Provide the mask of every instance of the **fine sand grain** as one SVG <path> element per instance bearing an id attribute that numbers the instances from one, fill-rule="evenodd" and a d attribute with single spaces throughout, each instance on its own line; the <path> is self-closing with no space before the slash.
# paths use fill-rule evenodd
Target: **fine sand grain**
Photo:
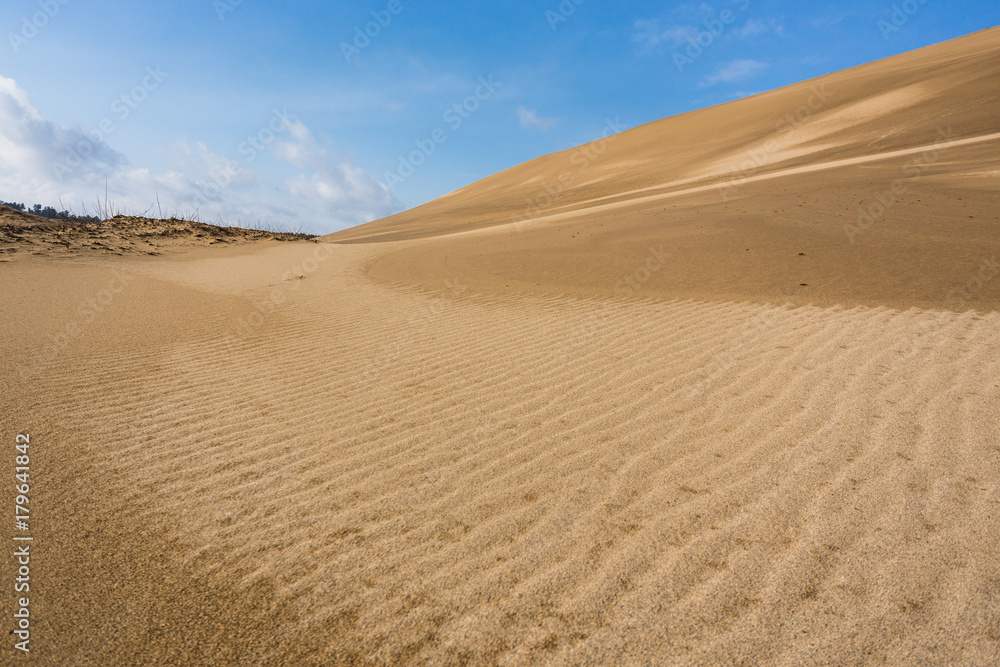
<path id="1" fill-rule="evenodd" d="M 548 156 L 468 187 L 423 208 L 316 241 L 164 242 L 156 252 L 66 251 L 36 232 L 21 232 L 1 264 L 0 424 L 6 440 L 32 433 L 36 664 L 718 665 L 893 664 L 995 665 L 1000 659 L 1000 308 L 1000 181 L 996 176 L 1000 31 L 992 30 L 794 87 L 645 126 L 619 136 L 555 200 L 522 219 L 523 201 L 557 178 L 573 153 Z M 838 95 L 801 122 L 802 136 L 769 132 L 822 84 Z M 728 170 L 744 151 L 770 146 L 779 157 L 734 175 Z M 844 230 L 888 188 L 886 211 L 864 229 Z M 908 161 L 923 156 L 917 179 L 904 174 Z M 954 142 L 935 148 L 941 128 L 953 131 Z M 2 458 L 0 474 L 12 479 L 12 457 Z"/>

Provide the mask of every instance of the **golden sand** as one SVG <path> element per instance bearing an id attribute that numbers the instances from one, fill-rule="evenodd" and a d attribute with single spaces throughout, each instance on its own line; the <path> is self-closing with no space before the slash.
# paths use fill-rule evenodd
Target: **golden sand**
<path id="1" fill-rule="evenodd" d="M 1000 285 L 998 275 L 1000 30 L 996 29 L 770 93 L 647 125 L 612 138 L 580 172 L 572 151 L 537 159 L 406 213 L 315 241 L 163 245 L 160 257 L 121 248 L 122 255 L 21 240 L 4 253 L 0 420 L 5 438 L 31 431 L 38 589 L 33 609 L 39 664 L 966 664 L 995 665 L 1000 657 Z"/>

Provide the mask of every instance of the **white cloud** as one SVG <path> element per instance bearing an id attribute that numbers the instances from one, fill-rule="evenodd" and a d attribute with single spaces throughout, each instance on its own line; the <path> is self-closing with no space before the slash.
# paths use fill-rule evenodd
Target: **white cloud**
<path id="1" fill-rule="evenodd" d="M 699 87 L 705 87 L 714 85 L 720 83 L 732 83 L 746 80 L 762 72 L 767 69 L 767 65 L 763 62 L 751 59 L 738 59 L 730 62 L 722 66 L 712 75 L 699 84 Z"/>
<path id="2" fill-rule="evenodd" d="M 744 25 L 738 27 L 734 23 L 737 19 L 740 12 L 730 8 L 730 14 L 736 14 L 737 18 L 728 18 L 725 23 L 719 18 L 723 15 L 706 2 L 697 5 L 691 4 L 678 5 L 669 11 L 669 16 L 674 20 L 654 18 L 636 20 L 633 25 L 632 42 L 638 45 L 640 54 L 661 53 L 679 48 L 691 42 L 708 39 L 705 35 L 709 35 L 712 41 L 733 36 L 741 39 L 768 33 L 784 35 L 784 27 L 775 19 L 748 19 Z"/>
<path id="3" fill-rule="evenodd" d="M 553 118 L 546 118 L 538 116 L 537 110 L 530 110 L 519 104 L 515 112 L 519 121 L 520 126 L 524 128 L 533 128 L 545 131 L 549 130 L 556 125 L 557 120 Z"/>
<path id="4" fill-rule="evenodd" d="M 847 17 L 844 13 L 840 15 L 829 15 L 816 18 L 810 21 L 810 25 L 815 28 L 825 28 L 840 23 Z"/>
<path id="5" fill-rule="evenodd" d="M 784 34 L 784 25 L 779 25 L 775 19 L 762 20 L 760 19 L 749 19 L 746 24 L 739 29 L 738 36 L 742 38 L 769 33 L 773 33 L 780 36 Z"/>
<path id="6" fill-rule="evenodd" d="M 46 194 L 56 191 L 55 183 L 78 184 L 103 180 L 104 173 L 124 167 L 126 158 L 80 128 L 65 128 L 44 118 L 32 104 L 28 95 L 14 80 L 0 76 L 0 183 L 8 180 L 40 188 Z"/>
<path id="7" fill-rule="evenodd" d="M 329 160 L 329 156 L 318 144 L 309 129 L 299 119 L 291 119 L 286 125 L 288 135 L 281 135 L 267 146 L 273 155 L 280 160 L 287 162 L 300 169 L 308 167 L 318 168 L 322 166 Z"/>
<path id="8" fill-rule="evenodd" d="M 285 182 L 288 192 L 298 200 L 310 204 L 313 215 L 346 217 L 354 224 L 368 221 L 387 215 L 395 210 L 396 205 L 388 186 L 379 182 L 330 148 L 323 148 L 305 125 L 298 121 L 291 123 L 291 140 L 274 141 L 272 151 L 279 158 L 301 169 L 306 169 L 309 173 L 300 173 Z"/>
<path id="9" fill-rule="evenodd" d="M 67 128 L 45 118 L 31 103 L 28 93 L 13 80 L 0 76 L 0 199 L 69 207 L 79 213 L 93 212 L 107 192 L 112 203 L 131 212 L 157 214 L 157 199 L 164 215 L 196 215 L 205 221 L 247 224 L 259 222 L 323 233 L 382 217 L 399 209 L 388 188 L 330 148 L 321 146 L 307 126 L 297 119 L 272 120 L 267 151 L 250 150 L 247 146 L 234 147 L 229 156 L 215 154 L 202 142 L 178 141 L 169 148 L 174 168 L 157 174 L 143 167 L 130 167 L 126 158 L 84 128 Z M 261 170 L 283 174 L 266 178 Z"/>
<path id="10" fill-rule="evenodd" d="M 642 50 L 649 52 L 661 50 L 664 46 L 674 48 L 687 43 L 688 39 L 696 39 L 699 30 L 693 25 L 663 24 L 658 18 L 637 20 L 634 25 L 633 43 L 639 44 Z"/>

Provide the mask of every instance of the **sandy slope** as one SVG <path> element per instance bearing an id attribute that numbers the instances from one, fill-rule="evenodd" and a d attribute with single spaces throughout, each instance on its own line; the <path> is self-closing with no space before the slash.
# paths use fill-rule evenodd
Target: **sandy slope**
<path id="1" fill-rule="evenodd" d="M 615 286 L 644 262 L 651 248 L 661 248 L 671 259 L 643 286 L 644 294 L 658 298 L 747 299 L 759 302 L 964 309 L 969 306 L 990 309 L 1000 306 L 1000 280 L 981 285 L 973 300 L 953 293 L 975 277 L 985 262 L 1000 261 L 1000 169 L 1000 27 L 963 38 L 716 107 L 657 121 L 588 145 L 525 163 L 410 211 L 326 237 L 339 243 L 426 238 L 382 259 L 372 268 L 374 276 L 392 282 L 430 286 L 458 274 L 476 291 L 496 293 L 516 289 L 587 296 L 613 296 Z"/>
<path id="2" fill-rule="evenodd" d="M 633 140 L 634 173 L 618 158 L 593 165 L 593 185 L 565 196 L 558 209 L 508 229 L 490 223 L 488 181 L 452 195 L 426 215 L 433 237 L 404 216 L 339 236 L 360 243 L 280 242 L 173 250 L 158 257 L 109 253 L 17 252 L 0 265 L 0 425 L 5 438 L 31 430 L 38 588 L 33 612 L 38 664 L 995 664 L 1000 658 L 1000 318 L 994 277 L 969 283 L 996 249 L 995 138 L 950 146 L 878 223 L 850 242 L 837 215 L 863 189 L 874 190 L 930 142 L 946 105 L 921 87 L 927 106 L 912 111 L 913 87 L 962 83 L 997 109 L 975 81 L 995 79 L 995 30 L 833 77 L 850 102 L 833 113 L 828 129 L 862 114 L 865 122 L 810 134 L 811 154 L 790 139 L 783 159 L 752 174 L 723 202 L 698 181 L 749 144 L 707 143 L 700 158 L 693 147 L 668 180 L 648 170 L 649 138 Z M 996 133 L 989 115 L 970 102 L 951 120 L 966 139 Z M 668 122 L 723 122 L 738 103 Z M 875 75 L 884 76 L 878 104 L 864 101 Z M 759 113 L 777 114 L 785 93 L 777 91 Z M 892 118 L 914 132 L 880 137 Z M 729 121 L 738 140 L 744 127 L 742 113 Z M 11 560 L 0 558 L 0 577 L 10 577 Z M 10 477 L 11 457 L 1 458 L 0 473 Z"/>

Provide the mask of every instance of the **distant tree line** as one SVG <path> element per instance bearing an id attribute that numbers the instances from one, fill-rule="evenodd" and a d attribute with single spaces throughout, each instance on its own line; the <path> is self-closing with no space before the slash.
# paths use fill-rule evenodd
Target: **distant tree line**
<path id="1" fill-rule="evenodd" d="M 0 200 L 0 206 L 4 206 L 40 217 L 55 220 L 63 220 L 79 222 L 100 222 L 99 218 L 95 216 L 81 215 L 74 214 L 67 210 L 59 211 L 50 206 L 44 206 L 37 204 L 30 208 L 26 207 L 24 203 L 10 202 Z"/>

